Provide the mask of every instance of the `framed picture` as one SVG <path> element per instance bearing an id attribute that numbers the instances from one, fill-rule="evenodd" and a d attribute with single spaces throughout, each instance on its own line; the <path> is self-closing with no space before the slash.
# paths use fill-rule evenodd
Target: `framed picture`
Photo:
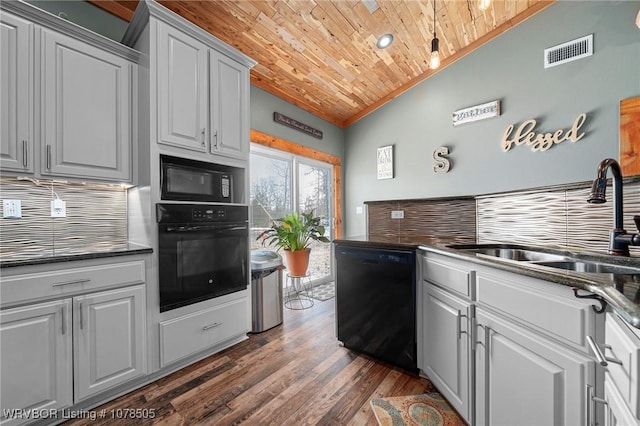
<path id="1" fill-rule="evenodd" d="M 394 176 L 393 169 L 393 145 L 377 148 L 377 179 L 392 179 Z"/>

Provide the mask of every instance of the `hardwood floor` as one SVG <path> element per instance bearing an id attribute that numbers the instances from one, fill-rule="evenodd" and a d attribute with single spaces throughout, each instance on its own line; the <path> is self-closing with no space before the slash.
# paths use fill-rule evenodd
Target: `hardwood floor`
<path id="1" fill-rule="evenodd" d="M 434 390 L 430 381 L 339 346 L 335 338 L 334 319 L 334 298 L 324 302 L 316 301 L 314 307 L 299 311 L 285 310 L 283 324 L 263 333 L 251 335 L 249 339 L 222 352 L 211 356 L 142 388 L 95 409 L 95 411 L 125 408 L 154 409 L 155 419 L 120 421 L 117 424 L 194 425 L 316 425 L 377 425 L 368 401 L 374 397 L 416 394 Z M 66 425 L 116 424 L 111 417 L 107 414 L 106 419 L 70 421 Z"/>

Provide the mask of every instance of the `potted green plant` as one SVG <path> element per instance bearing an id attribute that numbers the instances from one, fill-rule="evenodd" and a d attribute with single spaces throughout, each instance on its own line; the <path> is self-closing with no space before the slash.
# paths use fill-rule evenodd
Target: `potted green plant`
<path id="1" fill-rule="evenodd" d="M 299 214 L 296 212 L 274 220 L 272 227 L 262 232 L 256 239 L 262 239 L 262 245 L 275 246 L 279 249 L 284 249 L 287 262 L 287 267 L 292 276 L 304 276 L 307 271 L 309 261 L 310 245 L 313 241 L 330 242 L 325 236 L 325 228 L 321 223 L 321 218 L 313 216 L 313 211 Z"/>

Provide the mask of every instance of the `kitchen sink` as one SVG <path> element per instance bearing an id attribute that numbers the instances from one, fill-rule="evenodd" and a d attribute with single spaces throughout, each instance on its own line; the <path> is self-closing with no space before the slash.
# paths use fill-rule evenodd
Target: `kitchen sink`
<path id="1" fill-rule="evenodd" d="M 570 260 L 571 259 L 563 255 L 528 249 L 523 246 L 504 244 L 498 245 L 453 245 L 447 246 L 450 248 L 499 258 L 520 261 L 545 261 L 549 262 Z"/>
<path id="2" fill-rule="evenodd" d="M 566 252 L 560 252 L 545 248 L 538 249 L 534 247 L 512 244 L 463 244 L 459 245 L 450 245 L 449 248 L 468 253 L 491 257 L 498 259 L 516 261 L 526 264 L 542 266 L 561 270 L 595 274 L 609 274 L 613 276 L 625 276 L 634 275 L 640 278 L 640 268 L 607 263 L 592 259 L 585 259 L 582 257 L 575 257 Z"/>
<path id="3" fill-rule="evenodd" d="M 568 261 L 556 261 L 534 262 L 538 265 L 579 272 L 608 274 L 625 275 L 640 275 L 640 269 L 636 268 L 590 261 L 566 260 Z"/>

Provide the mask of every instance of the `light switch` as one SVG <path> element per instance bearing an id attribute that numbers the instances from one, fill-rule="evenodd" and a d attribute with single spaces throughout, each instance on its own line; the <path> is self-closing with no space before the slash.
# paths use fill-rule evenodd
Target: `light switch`
<path id="1" fill-rule="evenodd" d="M 21 200 L 12 200 L 4 199 L 3 202 L 3 218 L 22 218 L 21 209 Z"/>
<path id="2" fill-rule="evenodd" d="M 402 210 L 393 210 L 395 211 L 391 211 L 391 218 L 394 219 L 403 219 L 404 217 L 404 211 Z"/>

